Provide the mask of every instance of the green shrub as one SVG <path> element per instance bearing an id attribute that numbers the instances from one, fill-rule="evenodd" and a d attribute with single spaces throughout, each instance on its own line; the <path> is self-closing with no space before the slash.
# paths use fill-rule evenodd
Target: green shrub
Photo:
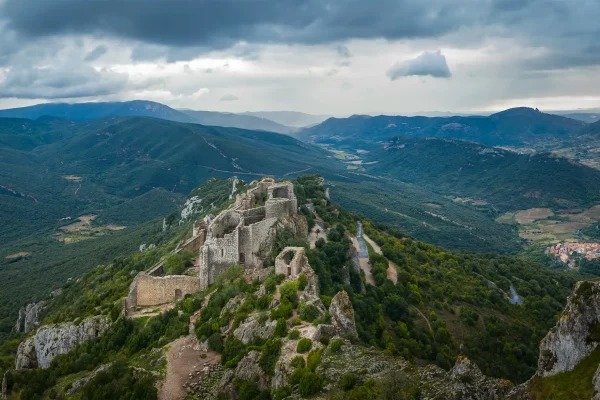
<path id="1" fill-rule="evenodd" d="M 265 295 L 260 297 L 256 300 L 255 304 L 255 308 L 258 310 L 267 310 L 270 305 L 272 300 L 272 296 L 268 294 Z"/>
<path id="2" fill-rule="evenodd" d="M 310 322 L 314 321 L 317 317 L 318 316 L 318 312 L 317 307 L 310 303 L 304 303 L 304 302 L 300 304 L 299 309 L 299 315 L 302 320 Z"/>
<path id="3" fill-rule="evenodd" d="M 230 368 L 237 366 L 237 364 L 244 356 L 246 352 L 246 346 L 241 341 L 231 335 L 226 341 L 222 353 L 221 363 L 226 366 Z"/>
<path id="4" fill-rule="evenodd" d="M 234 387 L 237 391 L 239 400 L 253 400 L 258 399 L 260 395 L 260 391 L 256 383 L 238 378 L 235 378 L 234 383 Z"/>
<path id="5" fill-rule="evenodd" d="M 329 308 L 332 300 L 332 296 L 322 295 L 321 294 L 320 298 L 324 305 L 327 309 Z"/>
<path id="6" fill-rule="evenodd" d="M 293 312 L 293 306 L 287 299 L 284 301 L 282 301 L 280 305 L 276 308 L 271 310 L 270 316 L 271 320 L 276 320 L 280 318 L 282 318 L 286 319 L 292 316 Z"/>
<path id="7" fill-rule="evenodd" d="M 221 353 L 223 350 L 223 343 L 221 337 L 219 333 L 215 332 L 208 339 L 208 348 L 216 352 Z"/>
<path id="8" fill-rule="evenodd" d="M 295 307 L 298 301 L 297 293 L 298 287 L 298 281 L 292 282 L 286 282 L 280 285 L 279 290 L 280 295 L 280 299 L 282 303 L 287 300 Z"/>
<path id="9" fill-rule="evenodd" d="M 285 319 L 283 318 L 279 318 L 278 317 L 276 326 L 274 331 L 274 335 L 277 337 L 285 337 L 287 333 L 287 323 Z"/>
<path id="10" fill-rule="evenodd" d="M 292 340 L 297 340 L 300 336 L 300 334 L 299 330 L 295 329 L 291 331 L 290 331 L 288 335 L 288 338 Z"/>
<path id="11" fill-rule="evenodd" d="M 301 356 L 296 356 L 291 360 L 290 365 L 295 369 L 300 368 L 304 368 L 306 364 L 306 363 L 303 357 Z"/>
<path id="12" fill-rule="evenodd" d="M 199 356 L 203 359 L 206 359 L 207 358 L 207 354 L 205 353 L 203 353 Z"/>
<path id="13" fill-rule="evenodd" d="M 274 371 L 275 365 L 280 356 L 281 348 L 281 339 L 275 339 L 273 340 L 268 340 L 265 344 L 258 362 L 260 367 L 270 376 L 274 375 Z"/>
<path id="14" fill-rule="evenodd" d="M 300 395 L 304 397 L 312 395 L 317 393 L 322 390 L 323 382 L 323 377 L 310 371 L 306 371 L 303 375 L 300 380 L 298 388 Z"/>
<path id="15" fill-rule="evenodd" d="M 340 387 L 345 391 L 348 391 L 352 389 L 356 386 L 357 382 L 357 378 L 355 374 L 349 372 L 344 374 L 340 376 L 339 383 Z"/>
<path id="16" fill-rule="evenodd" d="M 330 342 L 330 345 L 329 347 L 333 353 L 337 352 L 340 350 L 343 343 L 343 340 L 339 339 L 335 339 Z"/>
<path id="17" fill-rule="evenodd" d="M 298 277 L 298 290 L 302 290 L 301 291 L 305 289 L 308 283 L 308 279 L 306 275 L 303 273 L 301 273 Z"/>
<path id="18" fill-rule="evenodd" d="M 310 352 L 307 358 L 307 362 L 306 367 L 310 370 L 314 372 L 318 366 L 320 362 L 323 349 L 317 349 L 319 350 L 314 350 Z"/>
<path id="19" fill-rule="evenodd" d="M 272 395 L 272 399 L 275 400 L 280 400 L 284 399 L 292 394 L 292 391 L 290 387 L 286 385 L 277 389 L 273 390 Z"/>
<path id="20" fill-rule="evenodd" d="M 327 336 L 323 336 L 325 335 L 321 336 L 319 340 L 324 346 L 328 346 L 330 342 L 330 338 Z"/>
<path id="21" fill-rule="evenodd" d="M 312 341 L 307 338 L 303 338 L 299 340 L 299 341 L 296 349 L 297 353 L 304 353 L 310 351 L 312 348 Z"/>
<path id="22" fill-rule="evenodd" d="M 184 262 L 182 258 L 179 254 L 171 254 L 166 260 L 164 264 L 164 270 L 167 275 L 180 275 L 185 269 Z"/>

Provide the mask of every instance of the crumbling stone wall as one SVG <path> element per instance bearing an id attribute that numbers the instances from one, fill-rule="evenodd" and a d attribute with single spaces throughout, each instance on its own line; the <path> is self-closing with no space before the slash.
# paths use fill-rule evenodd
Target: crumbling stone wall
<path id="1" fill-rule="evenodd" d="M 294 217 L 297 213 L 297 202 L 294 192 L 293 184 L 287 182 L 275 184 L 273 179 L 264 179 L 254 184 L 246 193 L 237 196 L 235 204 L 230 208 L 222 212 L 212 221 L 208 227 L 206 239 L 199 252 L 200 282 L 201 289 L 207 288 L 216 278 L 232 265 L 240 264 L 246 269 L 252 269 L 262 267 L 264 261 L 271 253 L 277 230 L 279 225 L 284 226 L 295 223 Z M 263 207 L 256 199 L 267 198 Z"/>
<path id="2" fill-rule="evenodd" d="M 135 285 L 135 289 L 130 291 L 131 301 L 135 295 L 135 305 L 141 307 L 158 305 L 173 302 L 182 298 L 187 294 L 197 292 L 200 288 L 200 282 L 198 278 L 194 277 L 179 275 L 174 275 L 162 277 L 153 277 L 142 273 L 138 275 L 132 285 Z"/>
<path id="3" fill-rule="evenodd" d="M 277 257 L 275 261 L 275 270 L 277 274 L 282 274 L 286 276 L 286 278 L 295 278 L 300 274 L 307 263 L 307 260 L 305 254 L 305 249 L 302 247 L 286 247 Z M 293 257 L 292 258 L 288 260 L 289 257 Z"/>

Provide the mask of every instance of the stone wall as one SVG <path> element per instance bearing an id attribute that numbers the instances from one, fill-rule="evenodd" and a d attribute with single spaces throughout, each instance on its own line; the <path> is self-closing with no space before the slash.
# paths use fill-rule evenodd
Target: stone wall
<path id="1" fill-rule="evenodd" d="M 205 289 L 221 274 L 228 268 L 239 263 L 246 269 L 253 269 L 262 267 L 264 262 L 271 254 L 276 234 L 278 228 L 290 225 L 293 229 L 296 224 L 297 203 L 292 184 L 287 182 L 277 184 L 271 179 L 263 179 L 252 186 L 246 193 L 238 195 L 235 203 L 231 208 L 220 213 L 209 225 L 206 239 L 199 252 L 200 288 Z M 264 207 L 258 206 L 257 199 L 267 197 Z M 306 235 L 306 229 L 301 232 Z"/>
<path id="2" fill-rule="evenodd" d="M 305 251 L 303 247 L 286 247 L 277 257 L 275 261 L 275 268 L 276 274 L 282 274 L 286 276 L 286 278 L 290 277 L 295 278 L 300 274 L 307 263 L 307 260 L 305 255 Z M 288 260 L 289 257 L 292 257 L 292 253 L 294 257 Z"/>
<path id="3" fill-rule="evenodd" d="M 197 292 L 200 288 L 200 281 L 197 277 L 193 277 L 180 275 L 174 275 L 162 277 L 152 277 L 144 274 L 140 274 L 131 285 L 135 285 L 135 305 L 141 307 L 158 305 L 173 302 L 182 298 L 187 294 Z M 131 289 L 129 294 L 133 296 Z"/>

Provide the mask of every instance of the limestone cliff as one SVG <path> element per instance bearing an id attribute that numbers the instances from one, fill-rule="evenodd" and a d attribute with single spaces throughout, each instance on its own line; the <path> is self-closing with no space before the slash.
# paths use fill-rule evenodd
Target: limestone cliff
<path id="1" fill-rule="evenodd" d="M 110 325 L 110 320 L 102 316 L 97 316 L 84 319 L 78 325 L 72 322 L 43 326 L 32 336 L 28 338 L 19 345 L 16 357 L 16 369 L 43 368 L 48 368 L 53 358 L 60 354 L 64 354 L 76 346 L 102 335 L 106 331 Z"/>
<path id="2" fill-rule="evenodd" d="M 343 337 L 349 336 L 354 337 L 358 337 L 357 333 L 353 307 L 348 294 L 344 291 L 337 293 L 333 298 L 330 305 L 329 311 L 331 315 L 333 326 L 335 327 L 337 334 Z"/>
<path id="3" fill-rule="evenodd" d="M 41 301 L 37 303 L 31 303 L 25 306 L 20 309 L 16 325 L 16 332 L 21 333 L 28 333 L 35 329 L 39 324 L 39 316 L 41 312 L 46 306 L 46 301 Z"/>
<path id="4" fill-rule="evenodd" d="M 550 331 L 540 344 L 540 354 L 537 375 L 541 377 L 546 377 L 562 372 L 571 370 L 597 347 L 600 342 L 600 281 L 584 281 L 578 283 L 570 297 L 558 323 Z"/>

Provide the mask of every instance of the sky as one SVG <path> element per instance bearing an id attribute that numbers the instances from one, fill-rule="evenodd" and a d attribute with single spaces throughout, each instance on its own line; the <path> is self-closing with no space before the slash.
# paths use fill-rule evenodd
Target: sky
<path id="1" fill-rule="evenodd" d="M 137 99 L 153 100 L 178 108 L 238 112 L 245 111 L 290 110 L 329 115 L 371 114 L 375 113 L 408 114 L 423 111 L 495 111 L 517 106 L 537 107 L 544 111 L 600 107 L 600 0 L 187 0 L 0 0 L 0 109 L 49 102 L 123 101 Z"/>

